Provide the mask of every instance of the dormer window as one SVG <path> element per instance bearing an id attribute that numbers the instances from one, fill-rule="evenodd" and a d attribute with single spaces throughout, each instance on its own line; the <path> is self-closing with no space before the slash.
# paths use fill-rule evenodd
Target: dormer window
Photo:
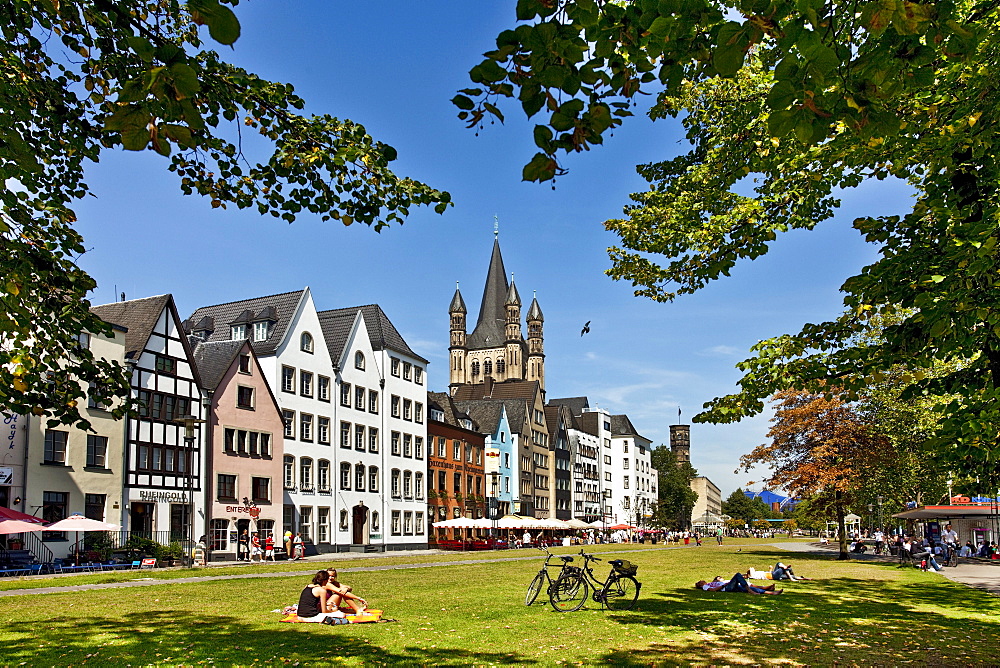
<path id="1" fill-rule="evenodd" d="M 246 326 L 243 324 L 231 325 L 231 340 L 246 340 Z"/>
<path id="2" fill-rule="evenodd" d="M 310 354 L 314 352 L 314 345 L 313 338 L 309 332 L 303 332 L 300 338 L 300 347 L 302 352 L 310 353 Z"/>
<path id="3" fill-rule="evenodd" d="M 253 341 L 264 341 L 268 338 L 269 332 L 269 322 L 265 321 L 261 321 L 253 323 Z"/>
<path id="4" fill-rule="evenodd" d="M 363 370 L 365 369 L 365 359 L 364 355 L 361 351 L 357 351 L 355 355 L 355 365 L 356 369 Z"/>

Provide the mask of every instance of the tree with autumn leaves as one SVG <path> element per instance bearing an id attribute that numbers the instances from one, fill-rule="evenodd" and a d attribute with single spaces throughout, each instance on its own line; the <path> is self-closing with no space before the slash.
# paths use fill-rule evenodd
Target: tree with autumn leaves
<path id="1" fill-rule="evenodd" d="M 741 458 L 741 466 L 747 470 L 762 463 L 771 469 L 767 486 L 784 489 L 798 497 L 821 497 L 831 500 L 839 528 L 840 559 L 848 558 L 844 519 L 855 491 L 861 487 L 865 476 L 884 465 L 890 454 L 885 440 L 874 435 L 857 410 L 834 393 L 824 395 L 801 391 L 787 390 L 776 395 L 773 424 L 767 435 L 771 442 L 759 446 Z"/>

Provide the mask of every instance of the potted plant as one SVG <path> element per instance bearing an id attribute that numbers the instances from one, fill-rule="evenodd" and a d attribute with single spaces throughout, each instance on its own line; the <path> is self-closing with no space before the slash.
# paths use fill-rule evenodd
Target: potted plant
<path id="1" fill-rule="evenodd" d="M 168 562 L 170 566 L 173 566 L 182 560 L 184 552 L 183 547 L 179 541 L 174 541 L 162 549 L 163 558 Z"/>

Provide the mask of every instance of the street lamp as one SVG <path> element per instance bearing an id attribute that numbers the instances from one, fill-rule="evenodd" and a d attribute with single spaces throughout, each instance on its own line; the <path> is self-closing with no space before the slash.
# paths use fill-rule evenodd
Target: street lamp
<path id="1" fill-rule="evenodd" d="M 189 414 L 178 418 L 174 421 L 185 428 L 184 439 L 187 453 L 186 474 L 187 502 L 187 548 L 185 552 L 186 563 L 189 567 L 194 566 L 190 555 L 194 544 L 193 532 L 195 512 L 194 508 L 193 489 L 194 444 L 195 432 L 195 426 L 206 421 Z"/>
<path id="2" fill-rule="evenodd" d="M 879 530 L 884 532 L 884 528 L 882 522 L 882 512 L 883 496 L 878 494 L 877 498 L 878 514 Z"/>

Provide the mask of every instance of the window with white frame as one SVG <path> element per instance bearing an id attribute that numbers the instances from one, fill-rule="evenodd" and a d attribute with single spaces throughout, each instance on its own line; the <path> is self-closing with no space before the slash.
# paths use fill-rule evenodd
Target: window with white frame
<path id="1" fill-rule="evenodd" d="M 350 383 L 341 383 L 340 388 L 340 402 L 342 406 L 349 407 L 351 406 L 351 389 L 352 387 Z"/>
<path id="2" fill-rule="evenodd" d="M 313 415 L 304 413 L 301 413 L 299 422 L 300 428 L 300 440 L 310 442 L 313 440 Z"/>
<path id="3" fill-rule="evenodd" d="M 320 444 L 330 444 L 330 417 L 319 416 L 317 419 L 317 439 Z"/>
<path id="4" fill-rule="evenodd" d="M 379 492 L 379 470 L 377 466 L 371 466 L 368 468 L 369 480 L 369 492 Z"/>
<path id="5" fill-rule="evenodd" d="M 365 426 L 360 424 L 355 426 L 355 449 L 360 451 L 364 451 L 366 449 Z"/>
<path id="6" fill-rule="evenodd" d="M 271 434 L 267 433 L 260 433 L 259 436 L 260 453 L 262 457 L 268 458 L 272 458 L 271 441 Z"/>
<path id="7" fill-rule="evenodd" d="M 295 392 L 295 368 L 287 366 L 282 366 L 282 392 L 293 393 Z"/>
<path id="8" fill-rule="evenodd" d="M 630 462 L 629 458 L 624 458 L 623 461 L 623 469 L 629 469 L 630 465 Z"/>
<path id="9" fill-rule="evenodd" d="M 412 497 L 412 472 L 408 470 L 403 472 L 403 496 L 408 499 Z"/>
<path id="10" fill-rule="evenodd" d="M 246 339 L 246 324 L 238 324 L 236 325 L 231 325 L 231 340 L 237 341 Z"/>
<path id="11" fill-rule="evenodd" d="M 424 535 L 424 512 L 415 512 L 415 535 Z"/>
<path id="12" fill-rule="evenodd" d="M 313 459 L 306 457 L 302 457 L 300 460 L 300 488 L 303 490 L 310 490 L 313 486 Z"/>
<path id="13" fill-rule="evenodd" d="M 318 542 L 323 543 L 329 542 L 329 527 L 330 507 L 321 507 L 317 509 L 317 536 Z"/>
<path id="14" fill-rule="evenodd" d="M 340 447 L 345 448 L 351 448 L 351 423 L 347 422 L 340 422 Z"/>
<path id="15" fill-rule="evenodd" d="M 412 457 L 412 434 L 403 434 L 403 451 L 402 453 L 404 457 Z"/>
<path id="16" fill-rule="evenodd" d="M 418 471 L 414 473 L 414 487 L 417 500 L 422 500 L 424 497 L 424 477 L 422 472 Z"/>
<path id="17" fill-rule="evenodd" d="M 370 413 L 377 414 L 379 410 L 379 399 L 378 401 L 379 393 L 375 390 L 368 390 L 368 409 Z"/>
<path id="18" fill-rule="evenodd" d="M 414 440 L 414 457 L 417 459 L 423 459 L 423 438 L 415 435 Z"/>
<path id="19" fill-rule="evenodd" d="M 373 427 L 369 427 L 368 431 L 369 439 L 369 452 L 379 452 L 379 430 Z"/>
<path id="20" fill-rule="evenodd" d="M 283 410 L 282 413 L 284 425 L 284 438 L 295 439 L 295 412 L 290 410 Z"/>
<path id="21" fill-rule="evenodd" d="M 423 404 L 417 401 L 414 406 L 414 418 L 415 422 L 419 423 L 423 423 Z"/>
<path id="22" fill-rule="evenodd" d="M 305 371 L 300 371 L 300 395 L 306 397 L 313 397 L 313 373 Z"/>
<path id="23" fill-rule="evenodd" d="M 400 373 L 400 360 L 397 358 L 391 358 L 391 364 L 390 366 L 391 370 L 391 374 L 396 377 L 399 377 Z"/>
<path id="24" fill-rule="evenodd" d="M 44 451 L 43 455 L 44 457 L 43 462 L 49 464 L 65 464 L 69 432 L 49 429 L 45 431 Z"/>
<path id="25" fill-rule="evenodd" d="M 408 362 L 403 362 L 403 380 L 410 380 L 411 378 L 412 364 Z"/>
<path id="26" fill-rule="evenodd" d="M 624 476 L 623 479 L 623 487 L 628 490 L 630 486 L 629 481 L 630 480 L 629 476 Z"/>
<path id="27" fill-rule="evenodd" d="M 438 457 L 442 459 L 446 458 L 446 439 L 443 437 L 438 437 Z"/>
<path id="28" fill-rule="evenodd" d="M 318 490 L 321 492 L 330 492 L 330 462 L 324 459 L 318 460 Z"/>
<path id="29" fill-rule="evenodd" d="M 418 366 L 414 366 L 414 382 L 418 384 L 423 384 L 423 369 Z"/>
<path id="30" fill-rule="evenodd" d="M 397 510 L 393 510 L 391 517 L 391 533 L 394 535 L 401 535 L 401 512 Z"/>
<path id="31" fill-rule="evenodd" d="M 299 528 L 303 541 L 311 541 L 312 533 L 312 507 L 306 506 L 302 506 L 300 509 L 300 517 Z"/>
<path id="32" fill-rule="evenodd" d="M 340 490 L 350 490 L 351 476 L 351 464 L 343 461 L 340 465 Z"/>
<path id="33" fill-rule="evenodd" d="M 457 440 L 453 440 L 453 461 L 461 461 L 462 455 L 462 450 L 461 443 Z"/>
<path id="34" fill-rule="evenodd" d="M 366 466 L 360 463 L 355 465 L 355 489 L 358 491 L 365 491 Z"/>
<path id="35" fill-rule="evenodd" d="M 393 469 L 391 473 L 391 496 L 394 498 L 400 498 L 400 486 L 401 472 L 397 469 Z"/>
<path id="36" fill-rule="evenodd" d="M 392 394 L 391 399 L 391 416 L 396 418 L 400 418 L 400 397 Z"/>
<path id="37" fill-rule="evenodd" d="M 325 376 L 320 375 L 318 378 L 318 387 L 317 398 L 322 401 L 329 402 L 330 400 L 330 378 Z"/>
<path id="38" fill-rule="evenodd" d="M 302 332 L 300 339 L 300 348 L 302 352 L 310 353 L 310 354 L 314 352 L 314 341 L 312 335 L 308 332 Z"/>
<path id="39" fill-rule="evenodd" d="M 409 399 L 403 399 L 403 419 L 408 421 L 412 419 L 412 404 L 413 402 Z"/>
<path id="40" fill-rule="evenodd" d="M 366 408 L 366 388 L 359 386 L 355 386 L 355 409 L 363 412 Z"/>
<path id="41" fill-rule="evenodd" d="M 294 469 L 295 461 L 293 456 L 289 455 L 285 455 L 283 460 L 284 470 L 284 489 L 291 489 L 295 487 L 295 480 Z"/>
<path id="42" fill-rule="evenodd" d="M 401 436 L 400 432 L 394 431 L 391 434 L 391 454 L 396 456 L 400 455 L 400 442 Z"/>
<path id="43" fill-rule="evenodd" d="M 261 321 L 253 323 L 253 338 L 255 342 L 264 341 L 268 338 L 269 330 L 269 323 L 266 321 Z"/>
<path id="44" fill-rule="evenodd" d="M 403 531 L 404 535 L 412 535 L 413 531 L 413 526 L 412 521 L 413 513 L 410 511 L 404 511 L 404 522 Z"/>

